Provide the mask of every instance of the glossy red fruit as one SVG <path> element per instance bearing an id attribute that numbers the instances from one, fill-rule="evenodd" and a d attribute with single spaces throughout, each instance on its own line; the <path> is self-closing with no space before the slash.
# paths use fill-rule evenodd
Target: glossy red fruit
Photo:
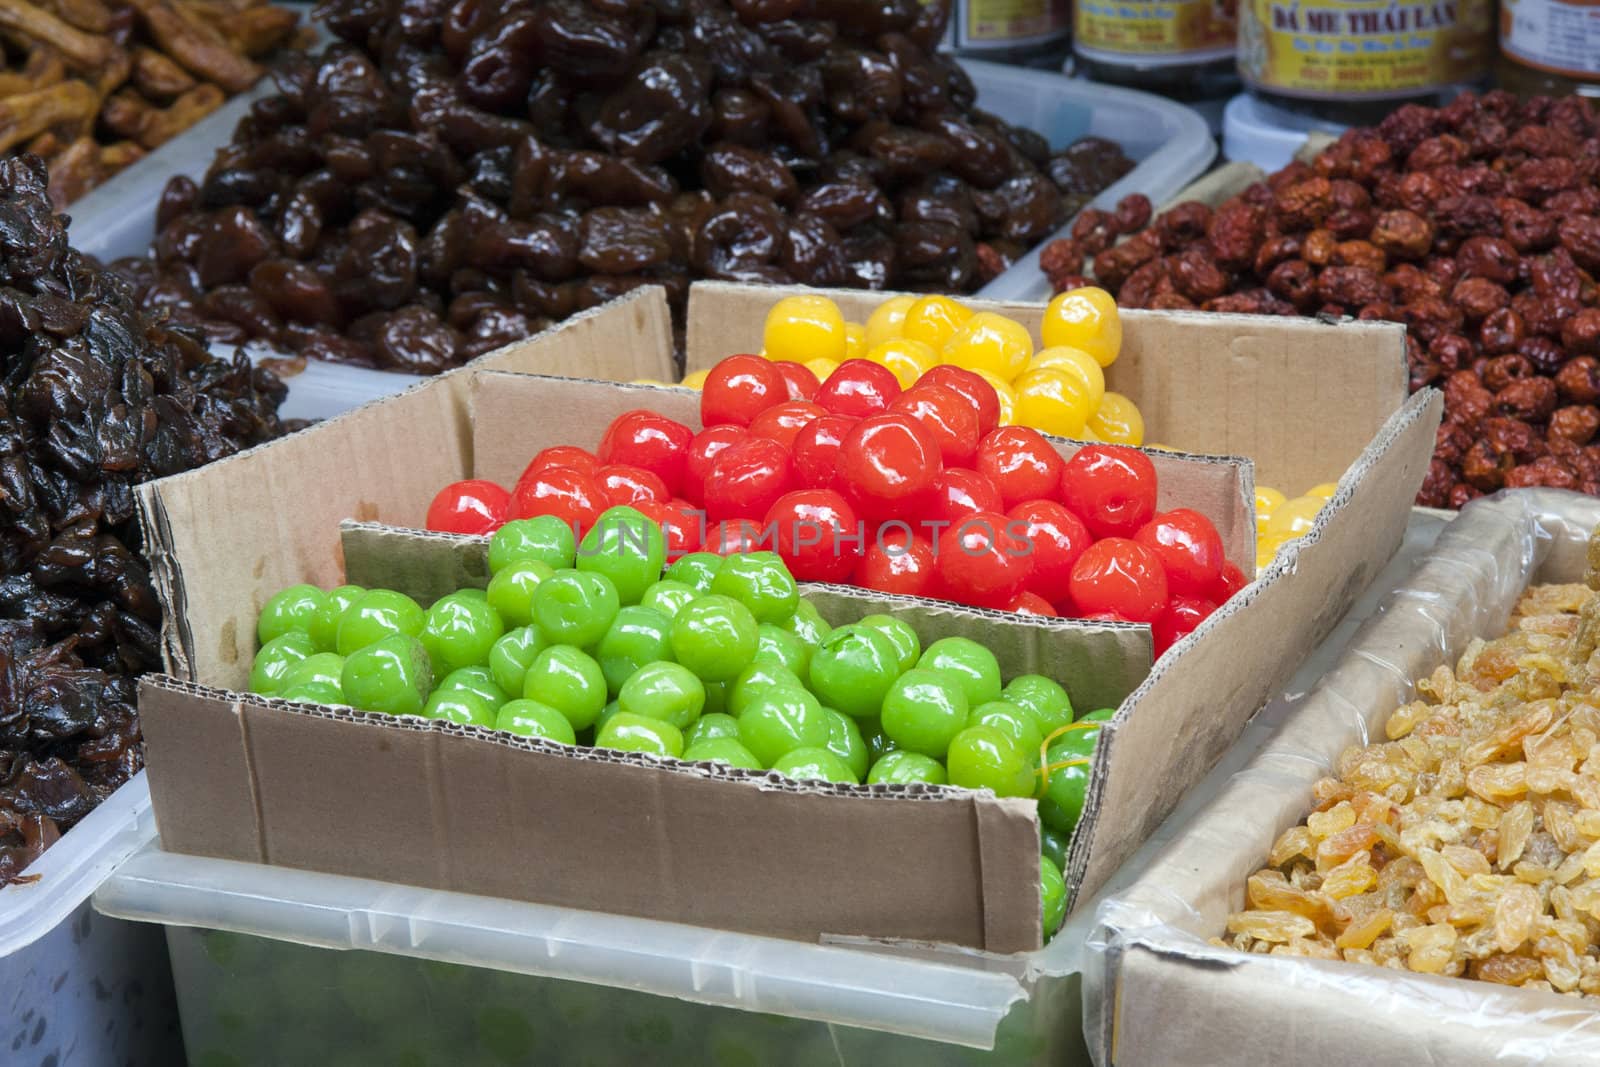
<path id="1" fill-rule="evenodd" d="M 771 362 L 757 355 L 742 354 L 726 357 L 712 368 L 703 384 L 700 401 L 702 425 L 708 427 L 724 424 L 746 426 L 765 409 L 789 399 L 789 386 L 783 373 Z"/>
<path id="2" fill-rule="evenodd" d="M 1149 457 L 1137 450 L 1126 446 L 1091 444 L 1080 449 L 1066 463 L 1061 473 L 1059 497 L 1085 524 L 1097 538 L 1114 537 L 1131 538 L 1155 514 L 1157 494 L 1157 476 Z"/>
<path id="3" fill-rule="evenodd" d="M 927 518 L 950 523 L 968 515 L 984 511 L 997 512 L 1003 510 L 1003 503 L 998 491 L 986 476 L 968 468 L 945 468 L 935 480 L 932 489 L 932 500 Z"/>
<path id="4" fill-rule="evenodd" d="M 525 468 L 520 478 L 525 479 L 531 474 L 552 467 L 566 467 L 592 475 L 601 463 L 595 455 L 580 447 L 567 445 L 560 445 L 546 448 L 537 453 Z"/>
<path id="5" fill-rule="evenodd" d="M 795 439 L 801 430 L 810 423 L 826 415 L 826 411 L 818 405 L 803 401 L 787 401 L 767 409 L 754 419 L 749 426 L 749 432 L 754 436 L 766 437 L 777 441 L 786 448 L 792 448 Z"/>
<path id="6" fill-rule="evenodd" d="M 854 426 L 857 420 L 836 415 L 826 415 L 809 423 L 797 433 L 792 443 L 792 460 L 801 485 L 812 488 L 839 488 L 843 483 L 838 467 L 838 458 L 845 437 Z"/>
<path id="7" fill-rule="evenodd" d="M 766 528 L 775 531 L 776 550 L 795 578 L 802 581 L 845 582 L 850 578 L 862 553 L 863 531 L 855 512 L 840 493 L 826 489 L 804 489 L 787 493 L 776 501 L 765 517 Z"/>
<path id="8" fill-rule="evenodd" d="M 788 389 L 789 400 L 811 400 L 821 383 L 813 372 L 803 364 L 792 361 L 773 361 L 773 366 L 778 369 L 784 378 Z"/>
<path id="9" fill-rule="evenodd" d="M 750 433 L 745 427 L 728 424 L 703 429 L 693 437 L 686 451 L 686 463 L 681 495 L 692 503 L 698 504 L 703 503 L 706 480 L 709 476 L 714 458 L 728 447 L 749 439 Z"/>
<path id="10" fill-rule="evenodd" d="M 842 363 L 818 389 L 811 399 L 832 413 L 854 418 L 862 418 L 883 413 L 902 392 L 898 380 L 887 367 L 862 359 L 851 359 Z"/>
<path id="11" fill-rule="evenodd" d="M 902 411 L 919 421 L 938 441 L 943 461 L 947 466 L 969 465 L 976 453 L 980 436 L 978 415 L 968 400 L 955 390 L 943 386 L 923 384 L 920 380 L 912 389 L 904 393 L 891 404 L 890 411 Z"/>
<path id="12" fill-rule="evenodd" d="M 1024 591 L 1012 600 L 1007 606 L 1007 610 L 1018 613 L 1044 617 L 1057 617 L 1057 613 L 1049 602 L 1035 593 Z"/>
<path id="13" fill-rule="evenodd" d="M 1062 459 L 1044 436 L 1037 431 L 1024 426 L 1002 426 L 985 435 L 980 442 L 975 467 L 995 484 L 1007 509 L 1033 499 L 1054 498 L 1058 491 L 1063 463 Z"/>
<path id="14" fill-rule="evenodd" d="M 722 451 L 713 460 L 709 476 L 706 480 L 702 505 L 710 521 L 715 522 L 738 518 L 761 519 L 779 497 L 797 487 L 787 449 L 769 438 L 752 437 Z"/>
<path id="15" fill-rule="evenodd" d="M 1210 597 L 1214 593 L 1221 578 L 1222 565 L 1226 562 L 1221 537 L 1207 516 L 1190 509 L 1181 508 L 1158 514 L 1138 530 L 1134 539 L 1156 553 L 1167 576 L 1169 591 L 1173 597 Z"/>
<path id="16" fill-rule="evenodd" d="M 1218 603 L 1223 603 L 1248 585 L 1250 580 L 1233 562 L 1225 562 L 1222 567 L 1218 583 L 1211 598 Z"/>
<path id="17" fill-rule="evenodd" d="M 1132 620 L 1127 619 L 1113 612 L 1100 612 L 1091 614 L 1073 616 L 1086 621 L 1120 623 L 1130 623 Z"/>
<path id="18" fill-rule="evenodd" d="M 664 483 L 668 495 L 681 491 L 686 462 L 686 453 L 694 433 L 688 426 L 652 411 L 637 409 L 620 414 L 606 429 L 596 453 L 601 465 L 623 464 L 650 471 Z"/>
<path id="19" fill-rule="evenodd" d="M 883 592 L 929 597 L 938 595 L 935 552 L 929 541 L 912 533 L 902 526 L 892 525 L 881 529 L 870 539 L 854 571 L 852 582 L 861 587 Z"/>
<path id="20" fill-rule="evenodd" d="M 918 513 L 943 465 L 938 445 L 917 421 L 905 413 L 889 413 L 865 418 L 856 424 L 843 441 L 837 467 L 845 483 L 847 494 L 859 512 L 872 519 L 906 518 Z"/>
<path id="21" fill-rule="evenodd" d="M 757 520 L 739 517 L 709 526 L 701 550 L 723 555 L 739 555 L 762 551 L 770 551 L 773 547 L 771 538 L 766 536 L 762 524 Z"/>
<path id="22" fill-rule="evenodd" d="M 1154 654 L 1158 657 L 1179 640 L 1190 633 L 1216 609 L 1217 605 L 1208 599 L 1189 597 L 1175 597 L 1152 624 Z"/>
<path id="23" fill-rule="evenodd" d="M 601 485 L 602 491 L 611 505 L 635 505 L 642 501 L 664 501 L 670 497 L 666 484 L 657 474 L 643 468 L 621 464 L 609 464 L 599 467 L 595 474 Z"/>
<path id="24" fill-rule="evenodd" d="M 572 527 L 579 537 L 608 505 L 603 489 L 594 476 L 570 468 L 556 467 L 544 469 L 522 479 L 512 493 L 509 518 L 528 518 L 544 515 L 553 515 Z"/>
<path id="25" fill-rule="evenodd" d="M 511 495 L 497 483 L 480 479 L 453 482 L 438 492 L 427 510 L 425 525 L 428 530 L 458 534 L 479 535 L 491 533 L 507 520 Z"/>
<path id="26" fill-rule="evenodd" d="M 669 562 L 687 553 L 699 550 L 705 520 L 703 511 L 679 497 L 666 501 L 641 501 L 633 506 L 661 526 L 666 545 L 666 555 Z"/>
<path id="27" fill-rule="evenodd" d="M 1151 623 L 1161 615 L 1169 599 L 1166 577 L 1157 556 L 1143 545 L 1125 538 L 1108 538 L 1096 542 L 1087 549 L 1073 566 L 1069 587 L 1073 603 L 1078 611 L 1087 616 L 1108 612 L 1130 621 Z"/>
<path id="28" fill-rule="evenodd" d="M 1020 504 L 1006 512 L 1008 519 L 1024 524 L 1023 535 L 1031 548 L 1034 565 L 1024 589 L 1057 606 L 1068 601 L 1072 567 L 1094 539 L 1080 519 L 1064 506 L 1053 500 L 1040 499 Z"/>
<path id="29" fill-rule="evenodd" d="M 1000 408 L 998 396 L 992 385 L 974 372 L 951 364 L 942 364 L 932 368 L 920 376 L 916 385 L 936 385 L 952 389 L 967 399 L 978 418 L 980 438 L 996 428 L 999 422 Z"/>
<path id="30" fill-rule="evenodd" d="M 1003 609 L 1023 590 L 1033 566 L 1028 543 L 1019 536 L 1020 524 L 1016 526 L 1004 514 L 984 512 L 963 518 L 941 534 L 937 543 L 937 570 L 942 595 L 968 605 Z"/>

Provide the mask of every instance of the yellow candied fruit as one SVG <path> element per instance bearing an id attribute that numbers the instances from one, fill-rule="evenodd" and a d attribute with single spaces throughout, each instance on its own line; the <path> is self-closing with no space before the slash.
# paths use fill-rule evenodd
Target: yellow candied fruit
<path id="1" fill-rule="evenodd" d="M 1325 482 L 1317 485 L 1309 489 L 1303 494 L 1304 496 L 1321 498 L 1325 501 L 1330 500 L 1337 490 L 1337 483 L 1331 482 Z"/>
<path id="2" fill-rule="evenodd" d="M 1142 445 L 1144 437 L 1144 423 L 1141 413 L 1132 400 L 1120 393 L 1107 391 L 1094 415 L 1088 420 L 1088 428 L 1101 440 L 1107 443 L 1134 446 Z"/>
<path id="3" fill-rule="evenodd" d="M 993 312 L 981 312 L 971 316 L 945 344 L 942 351 L 942 361 L 969 370 L 986 370 L 1008 382 L 1012 381 L 1026 368 L 1033 353 L 1033 341 L 1026 328 L 1013 320 Z"/>
<path id="4" fill-rule="evenodd" d="M 1258 537 L 1264 536 L 1267 531 L 1267 525 L 1276 512 L 1287 500 L 1284 494 L 1274 488 L 1258 485 L 1255 491 L 1255 505 L 1256 525 Z"/>
<path id="5" fill-rule="evenodd" d="M 1175 452 L 1182 451 L 1174 447 L 1159 443 L 1147 442 L 1139 446 L 1148 451 Z"/>
<path id="6" fill-rule="evenodd" d="M 1276 535 L 1286 539 L 1301 536 L 1311 528 L 1316 515 L 1326 503 L 1321 497 L 1303 496 L 1287 501 L 1276 509 L 1267 524 L 1266 531 L 1268 536 Z"/>
<path id="7" fill-rule="evenodd" d="M 869 350 L 886 341 L 901 337 L 908 310 L 916 303 L 918 298 L 911 296 L 896 296 L 885 301 L 872 311 L 865 325 L 865 347 Z"/>
<path id="8" fill-rule="evenodd" d="M 1016 421 L 1016 394 L 1010 383 L 989 372 L 976 369 L 975 373 L 993 387 L 997 395 L 999 406 L 999 416 L 998 421 L 1000 425 L 1013 425 Z"/>
<path id="9" fill-rule="evenodd" d="M 1043 316 L 1041 334 L 1045 347 L 1070 346 L 1086 351 L 1101 367 L 1108 367 L 1117 359 L 1122 341 L 1122 326 L 1114 298 L 1106 291 L 1097 287 L 1083 287 L 1061 293 L 1051 300 Z"/>
<path id="10" fill-rule="evenodd" d="M 902 389 L 910 389 L 921 376 L 938 363 L 937 355 L 927 344 L 904 337 L 899 337 L 888 340 L 869 349 L 865 356 L 867 360 L 885 367 L 894 374 Z"/>
<path id="11" fill-rule="evenodd" d="M 814 358 L 804 361 L 803 365 L 807 367 L 817 378 L 820 384 L 826 382 L 828 378 L 839 366 L 839 362 L 833 360 L 821 358 Z"/>
<path id="12" fill-rule="evenodd" d="M 846 359 L 864 358 L 867 350 L 865 327 L 859 323 L 851 322 L 845 322 L 846 340 Z"/>
<path id="13" fill-rule="evenodd" d="M 764 355 L 773 360 L 789 360 L 802 363 L 818 357 L 841 362 L 846 356 L 848 341 L 845 321 L 839 308 L 830 298 L 807 294 L 786 297 L 778 301 L 769 311 L 764 328 Z"/>
<path id="14" fill-rule="evenodd" d="M 1105 394 L 1106 386 L 1103 369 L 1089 354 L 1080 349 L 1067 346 L 1046 347 L 1038 351 L 1029 362 L 1027 371 L 1050 368 L 1078 377 L 1086 388 L 1093 408 L 1098 408 Z"/>
<path id="15" fill-rule="evenodd" d="M 938 353 L 945 345 L 972 316 L 972 312 L 957 301 L 947 296 L 932 295 L 919 298 L 906 310 L 901 329 L 902 335 L 928 345 Z"/>
<path id="16" fill-rule="evenodd" d="M 1256 568 L 1258 572 L 1270 565 L 1284 541 L 1283 537 L 1265 536 L 1257 538 L 1256 557 Z"/>
<path id="17" fill-rule="evenodd" d="M 702 389 L 709 372 L 708 368 L 687 373 L 678 385 L 697 390 Z"/>
<path id="18" fill-rule="evenodd" d="M 1013 382 L 1016 398 L 1015 417 L 1019 423 L 1051 434 L 1067 437 L 1081 437 L 1092 410 L 1090 399 L 1080 380 L 1067 373 L 1050 369 L 1027 371 Z"/>

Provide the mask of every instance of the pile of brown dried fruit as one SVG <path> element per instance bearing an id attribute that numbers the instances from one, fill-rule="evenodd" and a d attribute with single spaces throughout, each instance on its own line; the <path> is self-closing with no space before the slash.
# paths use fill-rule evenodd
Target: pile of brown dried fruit
<path id="1" fill-rule="evenodd" d="M 68 245 L 65 225 L 47 200 L 45 164 L 25 154 L 0 162 L 0 510 L 6 521 L 0 529 L 0 886 L 13 879 L 48 845 L 138 770 L 142 761 L 133 679 L 160 666 L 160 609 L 140 552 L 133 487 L 141 481 L 190 469 L 278 435 L 283 385 L 239 356 L 230 362 L 212 359 L 199 341 L 146 318 L 121 280 L 92 266 Z"/>
<path id="2" fill-rule="evenodd" d="M 1087 270 L 1127 308 L 1171 308 L 1295 315 L 1327 313 L 1406 323 L 1412 389 L 1434 384 L 1445 390 L 1445 418 L 1418 504 L 1454 508 L 1499 488 L 1542 485 L 1600 493 L 1600 408 L 1600 293 L 1593 277 L 1600 268 L 1600 128 L 1592 101 L 1582 97 L 1518 99 L 1502 91 L 1463 96 L 1444 108 L 1401 107 L 1374 129 L 1350 129 L 1309 164 L 1297 162 L 1215 208 L 1186 202 L 1161 215 L 1146 229 L 1124 226 L 1105 212 L 1087 211 L 1075 223 L 1072 239 L 1047 247 L 1043 261 L 1058 290 L 1080 284 Z"/>
<path id="3" fill-rule="evenodd" d="M 199 184 L 172 182 L 160 208 L 153 258 L 118 263 L 144 298 L 223 341 L 259 340 L 304 356 L 433 374 L 643 284 L 664 284 L 680 307 L 691 278 L 968 292 L 1062 225 L 1076 208 L 1133 166 L 1115 145 L 1093 138 L 1054 154 L 1040 136 L 973 109 L 974 86 L 956 62 L 932 51 L 948 16 L 948 0 L 656 0 L 648 3 L 589 0 L 328 0 L 317 13 L 343 42 L 277 73 L 280 94 L 260 101 Z"/>

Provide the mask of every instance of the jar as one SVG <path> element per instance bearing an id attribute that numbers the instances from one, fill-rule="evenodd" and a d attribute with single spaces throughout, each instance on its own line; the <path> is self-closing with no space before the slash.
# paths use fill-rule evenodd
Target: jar
<path id="1" fill-rule="evenodd" d="M 1502 86 L 1524 95 L 1562 95 L 1573 92 L 1600 97 L 1600 0 L 1501 0 L 1499 24 L 1500 65 L 1497 72 Z"/>
<path id="2" fill-rule="evenodd" d="M 1073 51 L 1079 69 L 1093 80 L 1142 89 L 1189 100 L 1222 96 L 1236 89 L 1235 53 L 1237 0 L 1077 0 L 1073 25 Z"/>
<path id="3" fill-rule="evenodd" d="M 1071 0 L 953 0 L 946 38 L 947 47 L 957 54 L 979 59 L 1058 69 L 1068 56 L 1071 32 Z"/>

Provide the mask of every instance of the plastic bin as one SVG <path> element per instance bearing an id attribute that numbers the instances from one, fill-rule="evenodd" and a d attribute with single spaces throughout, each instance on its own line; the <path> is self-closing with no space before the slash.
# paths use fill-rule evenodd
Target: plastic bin
<path id="1" fill-rule="evenodd" d="M 148 926 L 100 916 L 92 911 L 89 896 L 123 859 L 156 837 L 148 790 L 142 773 L 117 791 L 50 848 L 25 873 L 36 879 L 0 889 L 0 1064 L 53 1067 L 121 1065 L 159 1067 L 181 1061 L 180 1032 L 167 954 L 160 932 Z"/>

